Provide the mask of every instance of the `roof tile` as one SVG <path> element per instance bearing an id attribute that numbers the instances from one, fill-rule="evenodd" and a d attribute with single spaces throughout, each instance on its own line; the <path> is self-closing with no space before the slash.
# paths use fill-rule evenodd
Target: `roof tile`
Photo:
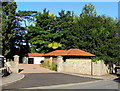
<path id="1" fill-rule="evenodd" d="M 44 54 L 44 56 L 59 56 L 66 55 L 66 51 L 68 50 L 58 50 Z"/>
<path id="2" fill-rule="evenodd" d="M 25 56 L 29 56 L 36 57 L 41 57 L 45 54 L 39 53 L 27 53 L 29 54 L 25 54 Z"/>
<path id="3" fill-rule="evenodd" d="M 88 52 L 82 51 L 84 50 L 76 49 L 71 49 L 67 50 L 58 50 L 51 52 L 45 54 L 44 56 L 97 56 Z"/>

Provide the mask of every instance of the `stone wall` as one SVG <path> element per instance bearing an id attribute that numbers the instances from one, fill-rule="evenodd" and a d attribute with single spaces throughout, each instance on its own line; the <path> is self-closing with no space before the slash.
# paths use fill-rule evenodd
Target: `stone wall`
<path id="1" fill-rule="evenodd" d="M 18 73 L 19 71 L 19 66 L 18 68 L 19 60 L 19 56 L 15 55 L 14 57 L 14 61 L 6 62 L 6 66 L 8 67 L 10 71 L 14 73 Z"/>
<path id="2" fill-rule="evenodd" d="M 93 63 L 91 59 L 66 59 L 65 63 L 63 60 L 63 56 L 62 58 L 61 56 L 57 58 L 57 63 L 58 61 L 57 66 L 57 71 L 59 72 L 63 72 L 76 73 L 81 74 L 96 75 L 104 75 L 109 73 L 109 71 L 108 66 L 105 65 L 103 61 L 94 62 Z"/>
<path id="3" fill-rule="evenodd" d="M 18 64 L 17 64 L 13 61 L 9 61 L 11 62 L 6 62 L 7 66 L 8 66 L 10 71 L 14 73 L 18 73 L 19 69 L 18 68 Z"/>
<path id="4" fill-rule="evenodd" d="M 58 68 L 58 72 L 66 72 L 73 73 L 86 74 L 91 75 L 91 59 L 66 59 L 65 63 L 62 59 L 58 58 L 58 66 L 57 64 Z"/>
<path id="5" fill-rule="evenodd" d="M 108 65 L 104 64 L 104 62 L 102 61 L 98 61 L 96 62 L 92 62 L 92 75 L 102 75 L 109 74 L 109 72 Z"/>
<path id="6" fill-rule="evenodd" d="M 67 72 L 72 72 L 82 74 L 86 74 L 91 75 L 91 59 L 66 59 L 66 62 L 63 63 L 64 71 Z"/>
<path id="7" fill-rule="evenodd" d="M 14 61 L 9 61 L 11 62 L 6 62 L 6 66 L 8 67 L 11 72 L 14 72 L 14 65 L 15 65 Z"/>

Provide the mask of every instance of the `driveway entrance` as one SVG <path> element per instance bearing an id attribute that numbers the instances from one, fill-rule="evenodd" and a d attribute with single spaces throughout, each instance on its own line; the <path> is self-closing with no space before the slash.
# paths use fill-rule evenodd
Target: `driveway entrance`
<path id="1" fill-rule="evenodd" d="M 52 71 L 48 69 L 41 67 L 40 68 L 40 64 L 19 64 L 19 69 L 20 73 L 55 73 L 55 71 Z"/>

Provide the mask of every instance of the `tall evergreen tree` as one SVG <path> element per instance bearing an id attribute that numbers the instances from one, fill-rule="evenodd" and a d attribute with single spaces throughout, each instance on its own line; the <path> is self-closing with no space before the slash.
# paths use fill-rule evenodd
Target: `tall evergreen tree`
<path id="1" fill-rule="evenodd" d="M 74 20 L 73 22 L 74 14 L 74 13 L 70 11 L 66 11 L 66 12 L 63 10 L 62 9 L 60 13 L 59 11 L 59 15 L 56 19 L 58 27 L 57 25 L 58 36 L 59 35 L 58 37 L 57 35 L 56 41 L 58 41 L 61 45 L 62 43 L 62 49 L 66 49 L 64 50 L 69 49 L 70 44 L 68 40 L 71 36 L 69 35 L 71 34 L 69 34 L 73 26 Z"/>
<path id="2" fill-rule="evenodd" d="M 17 18 L 15 17 L 17 5 L 16 6 L 16 2 L 2 2 L 2 54 L 7 58 L 11 58 L 14 54 L 13 50 L 12 50 L 14 46 L 13 36 L 14 36 L 19 26 L 19 24 Z"/>
<path id="3" fill-rule="evenodd" d="M 29 49 L 29 45 L 27 37 L 26 33 L 27 35 L 28 26 L 33 23 L 30 23 L 34 21 L 34 17 L 37 13 L 37 11 L 18 11 L 16 14 L 16 16 L 19 21 L 20 24 L 22 21 L 22 24 L 14 37 L 15 41 L 15 46 L 16 46 L 18 50 L 17 51 L 17 55 L 18 53 L 20 57 L 21 55 L 21 57 L 27 53 L 30 52 Z"/>
<path id="4" fill-rule="evenodd" d="M 56 16 L 53 16 L 55 15 L 49 13 L 49 10 L 48 12 L 45 8 L 43 11 L 43 13 L 39 13 L 35 18 L 36 18 L 36 21 L 35 26 L 32 26 L 32 24 L 29 28 L 28 35 L 28 39 L 31 45 L 31 52 L 42 52 L 44 53 L 50 51 L 49 47 L 47 46 L 51 43 L 56 41 L 53 40 L 58 36 L 61 36 L 57 34 L 57 24 L 55 18 L 56 20 Z"/>
<path id="5" fill-rule="evenodd" d="M 81 27 L 80 29 L 82 28 L 81 32 L 80 32 L 82 37 L 80 37 L 81 39 L 79 43 L 80 43 L 82 44 L 80 44 L 83 49 L 88 51 L 92 53 L 97 55 L 97 56 L 101 58 L 107 63 L 113 65 L 111 64 L 116 63 L 118 52 L 118 43 L 119 41 L 117 37 L 117 33 L 115 19 L 114 21 L 111 17 L 107 17 L 103 15 L 101 16 L 96 16 L 96 12 L 93 11 L 95 11 L 92 5 L 88 5 L 86 6 L 85 4 L 85 7 L 83 9 L 84 12 L 81 13 L 85 16 L 83 17 L 82 15 L 80 19 L 79 26 Z M 90 11 L 91 13 L 88 12 Z M 82 41 L 83 43 L 81 43 Z M 79 35 L 78 36 L 79 38 Z"/>
<path id="6" fill-rule="evenodd" d="M 87 4 L 83 7 L 82 12 L 80 15 L 82 18 L 86 18 L 93 17 L 97 15 L 95 8 L 96 7 L 91 4 Z"/>

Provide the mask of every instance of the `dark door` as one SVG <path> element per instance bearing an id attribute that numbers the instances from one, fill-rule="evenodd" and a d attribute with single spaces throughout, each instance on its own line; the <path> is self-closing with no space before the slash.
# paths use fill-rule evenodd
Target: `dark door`
<path id="1" fill-rule="evenodd" d="M 34 58 L 29 58 L 28 60 L 28 64 L 33 64 L 34 62 Z"/>

